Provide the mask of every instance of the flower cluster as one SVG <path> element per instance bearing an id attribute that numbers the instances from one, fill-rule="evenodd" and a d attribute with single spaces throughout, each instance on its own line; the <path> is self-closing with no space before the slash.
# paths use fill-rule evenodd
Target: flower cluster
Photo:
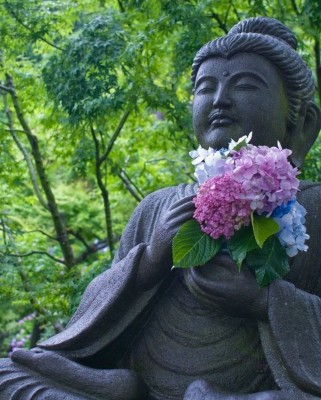
<path id="1" fill-rule="evenodd" d="M 249 145 L 246 147 L 241 148 L 239 152 L 233 151 L 231 155 L 234 169 L 232 173 L 236 181 L 241 183 L 246 193 L 245 197 L 251 201 L 251 208 L 259 214 L 266 213 L 270 213 L 277 207 L 291 200 L 298 191 L 299 181 L 296 177 L 298 170 L 292 166 L 287 159 L 292 151 L 278 147 L 257 146 Z"/>
<path id="2" fill-rule="evenodd" d="M 251 135 L 240 138 L 237 142 L 232 141 L 227 149 L 215 150 L 211 148 L 207 150 L 200 147 L 195 152 L 190 152 L 195 168 L 195 174 L 201 186 L 194 201 L 196 206 L 194 217 L 200 224 L 203 231 L 215 239 L 223 235 L 227 240 L 241 227 L 249 224 L 252 212 L 274 218 L 280 228 L 278 235 L 280 242 L 285 248 L 289 256 L 295 256 L 299 250 L 308 250 L 304 242 L 309 237 L 305 232 L 304 221 L 305 209 L 294 199 L 299 187 L 298 170 L 292 166 L 288 160 L 291 151 L 280 147 L 255 146 L 250 144 Z"/>
<path id="3" fill-rule="evenodd" d="M 31 335 L 28 331 L 28 326 L 26 326 L 26 322 L 28 324 L 29 321 L 33 321 L 36 317 L 36 313 L 34 311 L 34 313 L 27 315 L 18 321 L 19 329 L 19 330 L 11 340 L 10 343 L 10 350 L 8 354 L 9 358 L 15 350 L 26 347 L 30 344 L 29 343 Z"/>
<path id="4" fill-rule="evenodd" d="M 209 150 L 203 149 L 200 145 L 197 150 L 189 153 L 192 158 L 194 158 L 191 164 L 195 165 L 195 175 L 200 185 L 204 183 L 207 179 L 224 173 L 224 168 L 226 163 L 226 159 L 224 157 L 224 152 L 216 151 L 209 146 Z"/>
<path id="5" fill-rule="evenodd" d="M 228 149 L 224 149 L 216 150 L 211 147 L 207 150 L 203 148 L 199 145 L 198 149 L 193 151 L 189 152 L 189 154 L 193 159 L 192 164 L 195 165 L 195 175 L 200 185 L 204 183 L 208 179 L 212 177 L 226 173 L 227 169 L 231 170 L 231 166 L 226 164 L 228 155 L 234 150 L 243 145 L 247 145 L 251 139 L 252 133 L 247 136 L 243 136 L 236 142 L 232 139 L 230 143 Z"/>
<path id="6" fill-rule="evenodd" d="M 305 221 L 306 209 L 295 200 L 291 200 L 287 205 L 279 207 L 275 210 L 272 214 L 273 219 L 278 223 L 280 230 L 277 235 L 279 239 L 281 244 L 285 247 L 287 254 L 290 257 L 297 255 L 298 251 L 307 251 L 308 247 L 304 241 L 310 238 L 306 232 L 306 228 L 304 225 Z"/>
<path id="7" fill-rule="evenodd" d="M 201 186 L 197 196 L 194 201 L 196 206 L 194 217 L 200 224 L 203 231 L 208 234 L 214 239 L 217 239 L 223 235 L 228 239 L 232 237 L 235 231 L 250 223 L 251 208 L 249 201 L 240 199 L 241 195 L 246 196 L 241 183 L 237 182 L 232 175 L 227 174 L 214 177 L 208 180 Z"/>
<path id="8" fill-rule="evenodd" d="M 19 333 L 11 340 L 10 345 L 10 350 L 8 354 L 9 358 L 11 356 L 13 352 L 19 349 L 23 348 L 27 345 L 29 340 L 31 336 L 30 334 L 26 334 L 24 329 L 21 329 Z"/>

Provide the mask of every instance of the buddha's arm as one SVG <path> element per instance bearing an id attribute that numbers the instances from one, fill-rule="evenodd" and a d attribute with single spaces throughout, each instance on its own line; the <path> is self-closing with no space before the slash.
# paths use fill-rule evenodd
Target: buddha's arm
<path id="1" fill-rule="evenodd" d="M 137 276 L 137 288 L 144 290 L 148 289 L 170 272 L 173 264 L 172 259 L 172 240 L 182 224 L 193 218 L 195 207 L 193 200 L 196 194 L 192 193 L 185 197 L 179 199 L 171 204 L 168 208 L 164 208 L 159 217 L 151 233 L 144 253 L 141 262 L 141 267 L 138 271 Z"/>
<path id="2" fill-rule="evenodd" d="M 282 399 L 289 394 L 291 399 L 314 399 L 321 398 L 321 297 L 297 288 L 293 284 L 283 280 L 274 281 L 268 288 L 256 290 L 250 287 L 245 277 L 233 273 L 233 268 L 227 268 L 227 262 L 223 263 L 215 259 L 206 266 L 185 271 L 185 278 L 188 286 L 198 299 L 210 308 L 234 317 L 245 317 L 258 320 L 259 324 L 261 340 L 266 358 L 271 369 L 275 380 L 281 391 L 274 394 L 276 399 Z M 253 395 L 253 400 L 262 398 Z M 239 397 L 225 397 L 229 400 Z M 207 398 L 211 399 L 210 390 Z M 199 400 L 204 397 L 194 398 Z"/>
<path id="3" fill-rule="evenodd" d="M 77 311 L 65 330 L 61 333 L 41 344 L 42 352 L 28 351 L 17 351 L 13 357 L 14 363 L 4 360 L 0 366 L 0 400 L 9 399 L 13 392 L 16 399 L 23 400 L 29 399 L 26 394 L 30 390 L 49 392 L 52 398 L 61 399 L 76 400 L 84 398 L 78 393 L 81 386 L 86 398 L 91 398 L 91 391 L 86 392 L 86 386 L 97 394 L 92 398 L 129 399 L 142 398 L 145 388 L 138 376 L 130 371 L 89 369 L 75 361 L 90 357 L 114 342 L 141 313 L 151 300 L 156 291 L 160 281 L 170 272 L 170 247 L 169 242 L 176 228 L 183 221 L 179 217 L 183 208 L 183 220 L 187 218 L 184 208 L 185 199 L 172 208 L 170 207 L 179 200 L 174 187 L 147 197 L 135 211 L 123 235 L 119 251 L 113 263 L 112 268 L 95 279 L 88 287 Z M 172 223 L 167 226 L 173 228 L 169 235 L 163 235 L 164 223 L 171 220 L 166 212 L 171 209 Z M 88 384 L 88 375 L 93 385 Z M 182 198 L 186 197 L 184 191 Z"/>
<path id="4" fill-rule="evenodd" d="M 0 400 L 19 399 L 19 400 L 40 399 L 71 400 L 87 400 L 91 399 L 95 400 L 104 399 L 114 400 L 135 399 L 140 400 L 146 398 L 147 394 L 147 388 L 142 380 L 135 372 L 123 369 L 103 370 L 94 369 L 86 367 L 63 357 L 56 353 L 38 350 L 29 351 L 25 350 L 19 350 L 19 364 L 13 363 L 8 360 L 0 360 Z M 4 372 L 7 378 L 2 381 L 1 376 Z M 61 371 L 57 380 L 57 371 Z M 15 355 L 11 358 L 15 361 Z"/>
<path id="5" fill-rule="evenodd" d="M 306 221 L 307 231 L 311 237 L 308 242 L 309 250 L 305 253 L 301 252 L 292 260 L 290 272 L 288 278 L 292 283 L 282 280 L 271 284 L 269 290 L 268 314 L 269 318 L 269 325 L 260 327 L 263 346 L 269 362 L 273 367 L 280 380 L 280 385 L 293 385 L 300 388 L 304 391 L 316 394 L 317 398 L 321 398 L 321 248 L 320 244 L 321 230 L 321 192 L 320 185 L 307 184 L 299 194 L 299 202 L 304 205 L 307 210 Z"/>
<path id="6" fill-rule="evenodd" d="M 262 343 L 269 363 L 272 367 L 274 374 L 278 377 L 281 387 L 296 387 L 305 392 L 311 393 L 317 397 L 314 398 L 321 398 L 321 298 L 318 296 L 297 288 L 291 283 L 284 281 L 280 281 L 271 285 L 269 292 L 269 302 L 268 306 L 269 322 L 268 326 L 264 325 L 260 327 Z"/>
<path id="7" fill-rule="evenodd" d="M 80 400 L 90 399 L 131 400 L 144 398 L 147 389 L 139 376 L 132 371 L 115 369 L 103 370 L 89 368 L 73 360 L 81 359 L 97 351 L 125 329 L 130 320 L 131 316 L 127 314 L 117 320 L 117 306 L 121 307 L 121 300 L 112 300 L 112 294 L 118 291 L 120 295 L 125 291 L 133 286 L 133 277 L 145 246 L 141 245 L 133 250 L 126 258 L 119 262 L 119 271 L 121 276 L 122 268 L 126 266 L 128 270 L 124 270 L 124 278 L 118 283 L 116 277 L 108 279 L 104 273 L 100 278 L 101 293 L 93 298 L 87 297 L 87 312 L 81 311 L 76 320 L 65 331 L 49 340 L 43 344 L 44 349 L 18 350 L 12 354 L 12 362 L 8 359 L 0 360 L 0 400 L 27 400 L 31 399 Z M 128 296 L 132 301 L 133 313 L 138 313 L 140 305 L 135 304 L 132 296 L 128 292 Z M 109 299 L 109 304 L 104 306 L 103 301 Z M 129 270 L 133 272 L 133 276 L 129 274 Z M 115 325 L 110 327 L 113 321 Z"/>
<path id="8" fill-rule="evenodd" d="M 169 188 L 152 194 L 146 197 L 135 210 L 123 234 L 118 252 L 111 268 L 94 279 L 87 288 L 76 312 L 63 332 L 40 344 L 41 347 L 49 350 L 62 351 L 72 358 L 88 357 L 116 338 L 135 317 L 145 305 L 139 304 L 141 298 L 143 303 L 149 300 L 149 289 L 153 290 L 166 275 L 166 269 L 156 271 L 162 264 L 156 256 L 150 255 L 151 241 L 156 230 L 161 231 L 159 221 L 176 200 L 176 192 L 174 188 Z M 142 287 L 144 279 L 152 282 L 149 288 Z M 158 249 L 154 253 L 160 252 L 161 247 L 161 240 L 157 240 Z"/>

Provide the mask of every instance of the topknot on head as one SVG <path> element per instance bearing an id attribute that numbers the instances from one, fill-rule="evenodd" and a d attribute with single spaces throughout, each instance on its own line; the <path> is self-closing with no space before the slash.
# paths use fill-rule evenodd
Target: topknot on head
<path id="1" fill-rule="evenodd" d="M 271 36 L 286 43 L 295 50 L 297 49 L 297 42 L 296 38 L 289 28 L 288 28 L 279 21 L 275 19 L 266 17 L 253 17 L 241 21 L 231 28 L 227 35 L 230 36 L 241 33 L 257 33 Z"/>

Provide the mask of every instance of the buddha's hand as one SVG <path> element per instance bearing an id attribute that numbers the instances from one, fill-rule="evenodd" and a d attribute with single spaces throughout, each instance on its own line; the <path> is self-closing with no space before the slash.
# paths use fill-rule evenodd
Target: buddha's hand
<path id="1" fill-rule="evenodd" d="M 27 380 L 26 392 L 32 378 L 34 386 L 32 390 L 39 390 L 46 394 L 41 398 L 60 400 L 64 399 L 77 400 L 93 399 L 97 400 L 101 399 L 118 400 L 141 400 L 147 397 L 148 390 L 145 384 L 138 374 L 133 371 L 126 369 L 111 369 L 107 370 L 90 368 L 77 363 L 68 359 L 57 353 L 43 350 L 37 348 L 30 350 L 17 350 L 12 355 L 13 367 L 16 366 L 16 371 L 13 369 L 13 377 L 21 375 L 21 379 L 26 376 Z M 28 396 L 23 394 L 16 398 L 19 400 L 32 399 Z M 22 371 L 19 370 L 19 365 L 23 367 Z M 4 398 L 0 394 L 0 399 Z"/>
<path id="2" fill-rule="evenodd" d="M 141 259 L 140 266 L 137 276 L 137 288 L 140 289 L 146 290 L 154 285 L 168 273 L 169 273 L 173 264 L 172 257 L 172 240 L 182 224 L 193 218 L 195 207 L 193 199 L 196 195 L 190 195 L 179 200 L 171 205 L 169 209 L 164 211 L 160 217 L 156 222 L 148 244 L 144 253 Z"/>
<path id="3" fill-rule="evenodd" d="M 268 287 L 260 288 L 252 272 L 243 264 L 240 273 L 235 263 L 228 255 L 222 254 L 218 254 L 209 262 L 203 266 L 186 270 L 185 275 L 186 281 L 191 291 L 202 301 L 212 308 L 218 309 L 224 314 L 236 317 L 243 317 L 260 320 L 267 320 L 268 298 Z"/>
<path id="4" fill-rule="evenodd" d="M 193 218 L 195 207 L 193 200 L 195 194 L 183 198 L 171 205 L 169 209 L 164 212 L 155 224 L 155 226 L 146 249 L 146 258 L 148 258 L 149 263 L 156 265 L 162 265 L 163 269 L 165 267 L 171 268 L 172 264 L 172 240 L 182 224 Z"/>

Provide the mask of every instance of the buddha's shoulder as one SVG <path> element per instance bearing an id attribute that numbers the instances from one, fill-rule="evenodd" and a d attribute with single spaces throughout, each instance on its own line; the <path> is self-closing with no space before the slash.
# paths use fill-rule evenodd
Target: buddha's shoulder
<path id="1" fill-rule="evenodd" d="M 197 186 L 196 182 L 191 184 L 181 184 L 177 186 L 173 186 L 162 188 L 147 195 L 144 199 L 142 203 L 146 204 L 147 203 L 152 203 L 166 201 L 176 201 L 180 199 L 191 195 L 196 194 Z"/>
<path id="2" fill-rule="evenodd" d="M 302 181 L 300 183 L 299 189 L 300 193 L 305 194 L 303 195 L 313 194 L 321 196 L 321 182 Z"/>
<path id="3" fill-rule="evenodd" d="M 131 217 L 130 222 L 136 224 L 138 220 L 142 220 L 146 223 L 151 222 L 148 220 L 154 220 L 158 216 L 168 209 L 177 201 L 187 196 L 196 194 L 197 184 L 181 184 L 180 185 L 163 188 L 153 192 L 144 197 L 144 198 L 138 205 L 135 209 Z"/>
<path id="4" fill-rule="evenodd" d="M 299 192 L 297 197 L 299 202 L 304 205 L 307 210 L 308 210 L 312 208 L 316 211 L 318 210 L 321 215 L 321 184 L 320 182 L 316 182 L 302 181 L 300 184 Z"/>

